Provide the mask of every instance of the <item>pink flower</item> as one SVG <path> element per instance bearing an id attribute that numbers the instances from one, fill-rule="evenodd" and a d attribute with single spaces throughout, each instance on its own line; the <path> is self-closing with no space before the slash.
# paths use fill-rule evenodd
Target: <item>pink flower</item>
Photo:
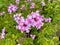
<path id="1" fill-rule="evenodd" d="M 0 13 L 0 16 L 2 16 L 6 13 L 4 11 Z"/>
<path id="2" fill-rule="evenodd" d="M 40 21 L 39 20 L 36 24 L 36 26 L 37 30 L 41 28 L 42 27 L 44 23 Z"/>
<path id="3" fill-rule="evenodd" d="M 21 32 L 22 34 L 25 30 L 27 34 L 28 32 L 29 34 L 30 27 L 31 26 L 27 24 L 29 24 L 27 19 L 23 19 L 25 18 L 21 16 L 18 15 L 20 14 L 15 14 L 14 17 L 15 21 L 19 24 L 16 26 L 16 29 L 19 29 Z"/>
<path id="4" fill-rule="evenodd" d="M 29 24 L 27 20 L 26 19 L 23 23 L 23 25 L 21 27 L 21 32 L 27 31 L 25 32 L 28 33 L 29 33 L 30 29 L 30 25 L 27 24 Z"/>
<path id="5" fill-rule="evenodd" d="M 51 22 L 52 19 L 50 18 L 45 18 L 45 20 L 44 18 L 45 22 Z"/>
<path id="6" fill-rule="evenodd" d="M 16 0 L 16 2 L 15 0 L 16 4 L 19 4 L 20 0 Z"/>
<path id="7" fill-rule="evenodd" d="M 30 37 L 34 40 L 36 36 L 37 35 L 34 35 L 30 34 Z"/>
<path id="8" fill-rule="evenodd" d="M 1 39 L 5 38 L 5 26 L 2 30 Z"/>
<path id="9" fill-rule="evenodd" d="M 43 7 L 44 5 L 45 7 L 45 3 L 44 0 L 41 2 Z"/>
<path id="10" fill-rule="evenodd" d="M 27 17 L 28 21 L 29 22 L 31 26 L 36 27 L 38 29 L 42 27 L 43 25 L 43 17 L 38 13 L 40 12 L 32 12 L 30 16 L 29 14 Z"/>
<path id="11" fill-rule="evenodd" d="M 13 12 L 17 11 L 18 7 L 16 5 L 10 4 L 8 8 L 8 12 L 11 14 Z"/>
<path id="12" fill-rule="evenodd" d="M 27 34 L 28 32 L 29 34 L 30 29 L 30 25 L 28 25 L 28 21 L 26 25 L 26 21 L 22 22 L 19 23 L 23 23 L 16 26 L 16 28 L 20 30 L 22 34 L 25 30 Z"/>
<path id="13" fill-rule="evenodd" d="M 19 25 L 20 20 L 21 20 L 20 16 L 22 15 L 20 14 L 16 14 L 14 15 L 14 19 Z"/>
<path id="14" fill-rule="evenodd" d="M 35 3 L 31 3 L 30 8 L 31 9 L 35 8 Z"/>
<path id="15" fill-rule="evenodd" d="M 43 20 L 44 21 L 47 22 L 51 22 L 51 18 L 43 18 L 45 17 L 40 15 L 38 10 L 35 12 L 33 12 L 26 17 L 28 18 L 24 19 L 23 15 L 22 17 L 20 13 L 20 16 L 19 14 L 15 14 L 14 17 L 15 22 L 16 21 L 18 25 L 17 24 L 16 29 L 19 29 L 21 32 L 22 34 L 24 32 L 29 33 L 31 29 L 31 25 L 32 27 L 36 27 L 37 29 L 37 30 L 41 28 L 44 24 Z"/>

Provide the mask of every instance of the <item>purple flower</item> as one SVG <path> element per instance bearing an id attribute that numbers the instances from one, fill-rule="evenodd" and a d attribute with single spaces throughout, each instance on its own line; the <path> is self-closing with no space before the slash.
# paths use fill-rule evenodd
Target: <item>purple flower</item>
<path id="1" fill-rule="evenodd" d="M 32 12 L 31 14 L 27 16 L 27 18 L 31 26 L 36 27 L 38 29 L 40 29 L 43 25 L 43 17 L 38 13 L 40 12 Z"/>
<path id="2" fill-rule="evenodd" d="M 4 11 L 0 13 L 0 16 L 2 16 L 6 13 Z"/>
<path id="3" fill-rule="evenodd" d="M 23 33 L 25 30 L 27 34 L 28 32 L 29 34 L 30 26 L 29 24 L 28 26 L 29 23 L 27 19 L 23 19 L 25 18 L 21 16 L 18 15 L 20 14 L 15 14 L 14 17 L 15 21 L 19 24 L 16 26 L 16 29 L 18 29 Z"/>
<path id="4" fill-rule="evenodd" d="M 2 30 L 1 39 L 5 38 L 5 26 Z"/>
<path id="5" fill-rule="evenodd" d="M 14 20 L 17 21 L 21 20 L 20 19 L 21 14 L 15 14 L 14 16 Z"/>
<path id="6" fill-rule="evenodd" d="M 21 16 L 21 14 L 16 14 L 14 15 L 14 19 L 19 25 L 21 21 L 24 21 L 24 17 Z"/>
<path id="7" fill-rule="evenodd" d="M 13 12 L 17 11 L 18 7 L 16 5 L 10 4 L 8 8 L 8 12 L 11 14 Z"/>
<path id="8" fill-rule="evenodd" d="M 16 0 L 16 2 L 15 0 L 16 4 L 19 4 L 20 0 Z"/>
<path id="9" fill-rule="evenodd" d="M 26 25 L 26 21 L 22 22 L 19 23 L 23 23 L 16 26 L 16 28 L 20 30 L 22 34 L 25 30 L 27 34 L 28 32 L 29 34 L 30 29 L 30 25 L 28 25 L 28 21 Z"/>
<path id="10" fill-rule="evenodd" d="M 30 34 L 30 37 L 34 40 L 36 36 L 37 35 L 34 35 Z"/>
<path id="11" fill-rule="evenodd" d="M 45 4 L 44 0 L 41 2 L 42 6 L 45 6 Z"/>
<path id="12" fill-rule="evenodd" d="M 31 9 L 35 8 L 35 3 L 31 3 L 30 8 Z"/>
<path id="13" fill-rule="evenodd" d="M 29 33 L 30 29 L 30 25 L 27 24 L 29 24 L 27 20 L 26 19 L 23 23 L 23 25 L 21 27 L 21 32 L 27 31 L 25 32 L 28 33 Z"/>
<path id="14" fill-rule="evenodd" d="M 51 22 L 52 19 L 50 18 L 45 18 L 45 20 L 44 18 L 45 22 Z"/>
<path id="15" fill-rule="evenodd" d="M 16 29 L 19 29 L 21 32 L 22 34 L 24 32 L 29 33 L 31 29 L 31 26 L 34 27 L 38 28 L 37 29 L 37 30 L 41 28 L 43 26 L 44 22 L 43 21 L 47 22 L 51 22 L 51 18 L 43 18 L 45 17 L 40 15 L 38 10 L 35 12 L 33 12 L 26 17 L 28 18 L 24 19 L 23 15 L 22 17 L 20 13 L 20 16 L 19 14 L 15 14 L 14 17 L 15 22 L 16 21 L 18 25 L 17 24 Z"/>

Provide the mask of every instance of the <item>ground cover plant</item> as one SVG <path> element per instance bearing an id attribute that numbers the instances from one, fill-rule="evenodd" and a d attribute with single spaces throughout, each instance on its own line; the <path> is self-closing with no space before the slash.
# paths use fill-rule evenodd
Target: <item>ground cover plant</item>
<path id="1" fill-rule="evenodd" d="M 59 45 L 60 43 L 59 38 L 56 34 L 57 31 L 60 30 L 60 0 L 0 0 L 0 45 Z"/>

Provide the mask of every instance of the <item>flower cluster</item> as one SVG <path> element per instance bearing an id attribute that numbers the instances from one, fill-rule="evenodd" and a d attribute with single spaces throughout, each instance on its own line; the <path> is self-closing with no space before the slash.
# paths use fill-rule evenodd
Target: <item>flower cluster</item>
<path id="1" fill-rule="evenodd" d="M 19 29 L 22 33 L 26 31 L 26 33 L 29 33 L 31 29 L 31 25 L 32 27 L 36 27 L 37 29 L 37 30 L 41 28 L 43 26 L 44 22 L 42 21 L 49 22 L 51 21 L 51 18 L 45 18 L 39 14 L 39 11 L 35 11 L 37 12 L 33 12 L 26 17 L 28 18 L 24 19 L 23 15 L 22 17 L 21 14 L 15 14 L 14 16 L 14 20 L 17 22 L 18 26 L 17 24 L 16 29 Z"/>
<path id="2" fill-rule="evenodd" d="M 17 11 L 18 7 L 16 5 L 10 4 L 8 8 L 8 12 L 11 14 L 13 12 Z"/>
<path id="3" fill-rule="evenodd" d="M 32 13 L 28 15 L 26 19 L 22 16 L 20 15 L 22 14 L 15 14 L 14 16 L 14 20 L 17 22 L 16 29 L 20 30 L 22 34 L 24 32 L 29 33 L 31 29 L 31 27 L 36 27 L 37 31 L 38 30 L 44 25 L 44 22 L 51 22 L 51 18 L 50 17 L 48 18 L 44 18 L 44 16 L 40 15 L 38 10 L 35 12 L 30 12 Z M 16 5 L 10 4 L 8 8 L 8 11 L 11 15 L 12 12 L 16 12 L 18 8 L 19 7 L 17 7 L 20 2 L 20 0 L 15 0 Z M 34 9 L 35 7 L 35 3 L 31 2 L 30 5 L 30 9 Z M 21 5 L 20 10 L 24 10 L 25 9 L 25 5 L 23 5 L 25 4 Z M 34 41 L 34 39 L 36 36 L 37 35 L 30 34 L 30 36 Z M 41 3 L 42 6 L 45 6 L 46 5 L 44 1 L 45 0 L 42 0 Z M 31 0 L 24 0 L 27 2 L 33 1 Z M 2 35 L 2 37 L 3 37 L 3 36 Z"/>
<path id="4" fill-rule="evenodd" d="M 29 23 L 27 19 L 23 19 L 25 18 L 19 15 L 20 14 L 16 14 L 15 13 L 14 18 L 16 21 L 18 25 L 17 24 L 16 29 L 18 29 L 23 33 L 25 30 L 28 34 L 29 33 L 30 27 L 30 25 L 28 25 Z"/>
<path id="5" fill-rule="evenodd" d="M 43 16 L 40 15 L 39 12 L 35 11 L 37 12 L 32 12 L 31 14 L 27 16 L 27 18 L 31 26 L 36 27 L 38 29 L 40 29 L 43 25 L 44 24 L 43 21 L 44 20 Z"/>

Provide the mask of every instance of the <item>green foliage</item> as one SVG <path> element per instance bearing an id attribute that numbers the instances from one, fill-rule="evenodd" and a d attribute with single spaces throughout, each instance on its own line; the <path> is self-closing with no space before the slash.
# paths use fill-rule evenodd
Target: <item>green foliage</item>
<path id="1" fill-rule="evenodd" d="M 16 12 L 10 15 L 7 11 L 7 7 L 8 7 L 10 3 L 15 4 L 15 0 L 0 0 L 0 12 L 5 11 L 6 13 L 4 16 L 0 16 L 0 33 L 1 35 L 1 31 L 3 27 L 6 27 L 6 34 L 5 39 L 1 40 L 0 41 L 0 45 L 16 45 L 17 43 L 21 43 L 21 39 L 20 41 L 21 38 L 20 37 L 24 38 L 24 42 L 23 40 L 22 45 L 56 45 L 60 44 L 58 37 L 56 36 L 56 32 L 57 32 L 59 28 L 60 30 L 60 0 L 53 0 L 52 2 L 48 2 L 48 0 L 45 0 L 46 4 L 46 6 L 42 7 L 41 4 L 41 0 L 35 1 L 37 0 L 34 0 L 34 1 L 36 5 L 34 9 L 32 10 L 29 9 L 30 5 L 30 1 L 29 4 L 27 1 L 27 3 L 23 1 L 25 0 L 21 0 L 20 4 L 18 5 L 20 9 L 20 6 L 23 4 L 25 4 L 25 8 L 26 6 L 25 10 L 21 11 L 22 10 L 19 10 Z M 44 23 L 44 25 L 41 30 L 41 31 L 38 32 L 35 28 L 32 27 L 31 31 L 32 29 L 31 33 L 36 35 L 38 37 L 34 40 L 33 41 L 30 37 L 26 37 L 25 33 L 21 33 L 18 29 L 17 31 L 15 27 L 17 25 L 13 18 L 13 15 L 16 13 L 21 13 L 22 11 L 22 16 L 24 16 L 26 18 L 27 15 L 31 13 L 31 11 L 35 11 L 41 9 L 43 10 L 39 13 L 45 16 L 43 17 L 51 17 L 52 18 L 52 22 L 48 23 Z M 19 39 L 18 40 L 18 41 L 15 40 Z"/>

